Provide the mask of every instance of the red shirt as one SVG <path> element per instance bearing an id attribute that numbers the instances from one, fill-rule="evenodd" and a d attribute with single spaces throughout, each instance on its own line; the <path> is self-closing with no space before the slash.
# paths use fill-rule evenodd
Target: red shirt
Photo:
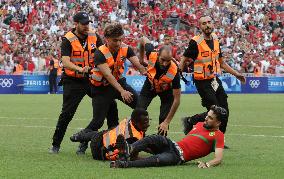
<path id="1" fill-rule="evenodd" d="M 220 130 L 214 131 L 210 131 L 203 127 L 204 122 L 200 122 L 195 125 L 195 126 L 187 135 L 187 136 L 177 143 L 182 150 L 183 150 L 183 154 L 185 161 L 188 161 L 203 157 L 214 151 L 215 148 L 224 148 L 224 135 Z"/>

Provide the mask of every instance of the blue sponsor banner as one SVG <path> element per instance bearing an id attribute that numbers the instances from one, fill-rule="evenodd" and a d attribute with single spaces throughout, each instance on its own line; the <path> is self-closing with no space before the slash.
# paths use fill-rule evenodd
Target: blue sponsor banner
<path id="1" fill-rule="evenodd" d="M 268 82 L 267 77 L 247 77 L 246 80 L 246 84 L 244 85 L 242 85 L 242 93 L 268 93 Z"/>
<path id="2" fill-rule="evenodd" d="M 127 76 L 126 78 L 127 84 L 129 84 L 135 91 L 140 92 L 144 83 L 144 82 L 146 78 L 145 76 Z"/>
<path id="3" fill-rule="evenodd" d="M 268 77 L 268 91 L 271 92 L 284 92 L 284 77 Z"/>
<path id="4" fill-rule="evenodd" d="M 222 85 L 226 92 L 231 93 L 240 93 L 241 91 L 241 82 L 234 77 L 226 76 L 221 76 L 223 77 L 219 77 L 222 82 Z M 186 76 L 186 79 L 189 81 L 188 84 L 184 84 L 183 80 L 182 82 L 181 80 L 181 88 L 183 93 L 197 93 L 197 91 L 194 83 L 191 76 Z M 184 91 L 183 89 L 184 86 Z"/>
<path id="5" fill-rule="evenodd" d="M 226 92 L 231 93 L 284 93 L 284 77 L 247 77 L 247 82 L 244 86 L 235 77 L 227 76 L 220 77 L 223 86 Z M 23 75 L 25 76 L 17 75 L 0 75 L 0 94 L 18 94 L 22 93 L 27 94 L 47 94 L 49 91 L 49 84 L 48 75 Z M 144 76 L 127 76 L 126 79 L 128 84 L 133 87 L 137 92 L 141 91 L 143 85 L 146 77 Z M 192 81 L 191 76 L 184 76 L 190 82 L 186 85 L 181 79 L 181 87 L 182 93 L 197 93 L 196 88 Z M 62 93 L 62 87 L 58 87 L 58 93 Z M 60 77 L 56 80 L 59 81 Z"/>
<path id="6" fill-rule="evenodd" d="M 222 76 L 220 77 L 219 77 L 222 82 L 222 85 L 225 91 L 229 93 L 240 93 L 241 91 L 241 83 L 237 78 L 229 76 Z"/>
<path id="7" fill-rule="evenodd" d="M 183 93 L 196 93 L 197 91 L 194 83 L 193 82 L 192 77 L 190 76 L 185 76 L 185 77 L 188 82 L 189 83 L 185 84 L 182 79 L 181 82 L 181 89 Z"/>
<path id="8" fill-rule="evenodd" d="M 1 75 L 0 78 L 0 94 L 16 94 L 23 93 L 23 88 L 24 84 L 23 83 L 23 79 L 21 75 Z"/>
<path id="9" fill-rule="evenodd" d="M 27 94 L 45 94 L 49 92 L 49 80 L 47 75 L 25 75 L 23 76 L 24 84 L 24 93 Z"/>

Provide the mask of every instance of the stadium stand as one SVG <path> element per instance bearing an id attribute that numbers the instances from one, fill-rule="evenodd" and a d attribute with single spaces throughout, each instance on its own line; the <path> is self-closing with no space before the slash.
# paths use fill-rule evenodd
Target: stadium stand
<path id="1" fill-rule="evenodd" d="M 221 39 L 223 54 L 227 59 L 230 66 L 239 71 L 247 73 L 253 73 L 257 76 L 268 75 L 279 75 L 284 74 L 283 36 L 284 32 L 283 24 L 284 12 L 284 0 L 278 0 L 166 0 L 71 0 L 12 0 L 0 0 L 0 74 L 20 74 L 25 73 L 32 74 L 45 73 L 49 63 L 50 59 L 55 58 L 60 59 L 60 51 L 61 37 L 72 28 L 72 18 L 76 11 L 88 11 L 93 21 L 92 25 L 102 36 L 102 31 L 105 25 L 113 21 L 118 21 L 124 25 L 126 43 L 132 46 L 137 51 L 137 41 L 142 35 L 146 35 L 156 47 L 162 43 L 166 34 L 172 37 L 172 46 L 177 50 L 177 59 L 182 55 L 191 37 L 198 33 L 197 20 L 204 13 L 211 15 L 215 22 L 215 30 Z M 134 69 L 130 66 L 127 74 L 137 74 Z M 186 72 L 191 72 L 189 68 Z"/>

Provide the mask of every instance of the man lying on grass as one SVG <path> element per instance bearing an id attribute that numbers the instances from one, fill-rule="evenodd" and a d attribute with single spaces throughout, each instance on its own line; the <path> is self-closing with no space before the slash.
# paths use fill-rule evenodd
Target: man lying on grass
<path id="1" fill-rule="evenodd" d="M 196 124 L 194 128 L 189 132 L 185 138 L 178 142 L 175 142 L 163 136 L 157 135 L 151 135 L 146 137 L 131 144 L 127 143 L 122 135 L 118 136 L 116 141 L 116 145 L 119 149 L 119 153 L 125 155 L 125 158 L 130 158 L 130 160 L 120 160 L 112 161 L 110 165 L 111 168 L 119 168 L 142 167 L 150 167 L 161 166 L 178 165 L 188 161 L 200 158 L 206 156 L 210 153 L 214 151 L 215 155 L 214 159 L 206 162 L 199 161 L 198 168 L 208 168 L 220 164 L 222 160 L 223 155 L 224 141 L 224 135 L 219 129 L 220 124 L 226 119 L 227 113 L 225 109 L 214 105 L 210 109 L 208 113 L 204 122 L 200 122 Z M 139 152 L 144 151 L 154 154 L 148 158 L 138 159 L 136 158 Z"/>

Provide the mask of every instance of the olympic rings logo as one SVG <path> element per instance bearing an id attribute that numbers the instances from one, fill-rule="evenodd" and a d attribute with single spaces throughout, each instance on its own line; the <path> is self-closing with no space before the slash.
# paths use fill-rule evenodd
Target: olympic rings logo
<path id="1" fill-rule="evenodd" d="M 140 87 L 142 87 L 144 83 L 144 80 L 142 79 L 133 79 L 132 81 L 132 85 L 137 88 Z"/>
<path id="2" fill-rule="evenodd" d="M 10 79 L 4 78 L 2 79 L 1 77 L 0 81 L 0 85 L 2 88 L 6 88 L 4 87 L 10 88 L 13 84 L 13 79 L 9 78 Z"/>
<path id="3" fill-rule="evenodd" d="M 249 84 L 251 87 L 252 88 L 258 88 L 261 83 L 260 80 L 251 80 L 250 79 Z"/>

